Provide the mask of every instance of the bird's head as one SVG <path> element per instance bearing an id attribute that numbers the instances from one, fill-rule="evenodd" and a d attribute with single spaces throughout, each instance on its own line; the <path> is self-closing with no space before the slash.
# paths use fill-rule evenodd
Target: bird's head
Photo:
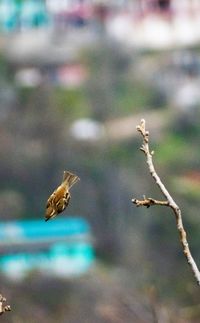
<path id="1" fill-rule="evenodd" d="M 51 218 L 56 215 L 56 211 L 50 204 L 46 209 L 45 218 L 47 219 Z"/>

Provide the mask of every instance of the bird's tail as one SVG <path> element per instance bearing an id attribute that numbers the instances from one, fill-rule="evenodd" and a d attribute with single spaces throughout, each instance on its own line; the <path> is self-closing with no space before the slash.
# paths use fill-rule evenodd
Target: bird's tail
<path id="1" fill-rule="evenodd" d="M 79 182 L 80 178 L 76 175 L 72 173 L 71 173 L 68 171 L 64 171 L 63 179 L 63 183 L 66 182 L 64 183 L 68 183 L 70 189 L 78 180 Z"/>

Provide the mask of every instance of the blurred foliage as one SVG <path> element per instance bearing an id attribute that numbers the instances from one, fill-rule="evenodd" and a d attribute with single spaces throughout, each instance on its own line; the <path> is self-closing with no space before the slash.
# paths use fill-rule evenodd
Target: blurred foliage
<path id="1" fill-rule="evenodd" d="M 55 89 L 54 94 L 54 99 L 58 109 L 58 112 L 62 113 L 68 120 L 72 120 L 85 117 L 83 118 L 89 117 L 91 113 L 89 104 L 87 98 L 83 89 L 82 88 L 78 89 L 70 89 L 66 90 L 66 89 L 60 87 L 59 89 L 59 87 Z"/>
<path id="2" fill-rule="evenodd" d="M 179 134 L 170 132 L 165 138 L 163 144 L 158 143 L 160 144 L 159 145 L 158 149 L 156 149 L 156 161 L 161 163 L 165 166 L 168 166 L 167 165 L 172 168 L 176 166 L 178 166 L 177 159 L 177 155 L 184 163 L 185 150 L 188 153 L 189 144 L 185 138 Z"/>

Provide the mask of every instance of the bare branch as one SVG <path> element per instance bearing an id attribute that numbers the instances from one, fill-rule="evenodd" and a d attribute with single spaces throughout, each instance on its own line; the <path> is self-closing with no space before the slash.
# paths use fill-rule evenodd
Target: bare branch
<path id="1" fill-rule="evenodd" d="M 156 205 L 165 206 L 169 206 L 169 205 L 168 201 L 162 201 L 156 200 L 152 198 L 145 198 L 145 196 L 143 200 L 132 199 L 133 204 L 136 204 L 137 207 L 142 206 L 146 206 L 148 208 L 151 206 Z"/>
<path id="2" fill-rule="evenodd" d="M 9 311 L 11 311 L 11 309 L 10 305 L 5 305 L 5 307 L 3 303 L 7 302 L 6 301 L 6 297 L 5 299 L 0 293 L 0 315 L 1 315 L 6 312 Z"/>
<path id="3" fill-rule="evenodd" d="M 198 268 L 191 254 L 188 242 L 187 241 L 187 237 L 186 232 L 184 228 L 182 218 L 181 211 L 179 207 L 174 200 L 168 191 L 155 170 L 152 157 L 154 152 L 149 150 L 149 133 L 145 127 L 145 121 L 146 120 L 142 119 L 140 124 L 136 128 L 143 138 L 143 143 L 140 150 L 143 151 L 146 157 L 146 160 L 150 173 L 166 200 L 167 201 L 158 201 L 151 198 L 145 198 L 145 196 L 143 200 L 132 199 L 132 202 L 138 206 L 146 206 L 147 208 L 153 205 L 157 205 L 168 206 L 173 210 L 176 220 L 177 229 L 179 233 L 180 239 L 184 254 L 196 280 L 199 286 L 200 284 L 200 273 Z"/>

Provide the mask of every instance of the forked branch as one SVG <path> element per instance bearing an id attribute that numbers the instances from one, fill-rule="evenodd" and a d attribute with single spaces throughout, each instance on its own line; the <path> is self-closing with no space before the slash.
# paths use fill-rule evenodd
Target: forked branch
<path id="1" fill-rule="evenodd" d="M 181 211 L 179 207 L 174 200 L 168 191 L 155 170 L 153 162 L 153 151 L 150 151 L 149 146 L 149 133 L 145 127 L 145 121 L 146 120 L 142 119 L 140 125 L 136 126 L 138 131 L 142 136 L 143 138 L 143 143 L 140 150 L 144 152 L 149 171 L 155 182 L 159 188 L 165 199 L 164 201 L 160 201 L 150 198 L 143 198 L 143 200 L 132 199 L 132 201 L 137 207 L 142 206 L 146 206 L 147 208 L 153 205 L 158 205 L 170 207 L 173 210 L 176 220 L 177 229 L 179 233 L 180 239 L 184 254 L 198 284 L 200 286 L 200 273 L 198 268 L 191 254 L 189 246 L 187 241 L 187 237 L 186 232 L 184 228 L 182 218 Z"/>

